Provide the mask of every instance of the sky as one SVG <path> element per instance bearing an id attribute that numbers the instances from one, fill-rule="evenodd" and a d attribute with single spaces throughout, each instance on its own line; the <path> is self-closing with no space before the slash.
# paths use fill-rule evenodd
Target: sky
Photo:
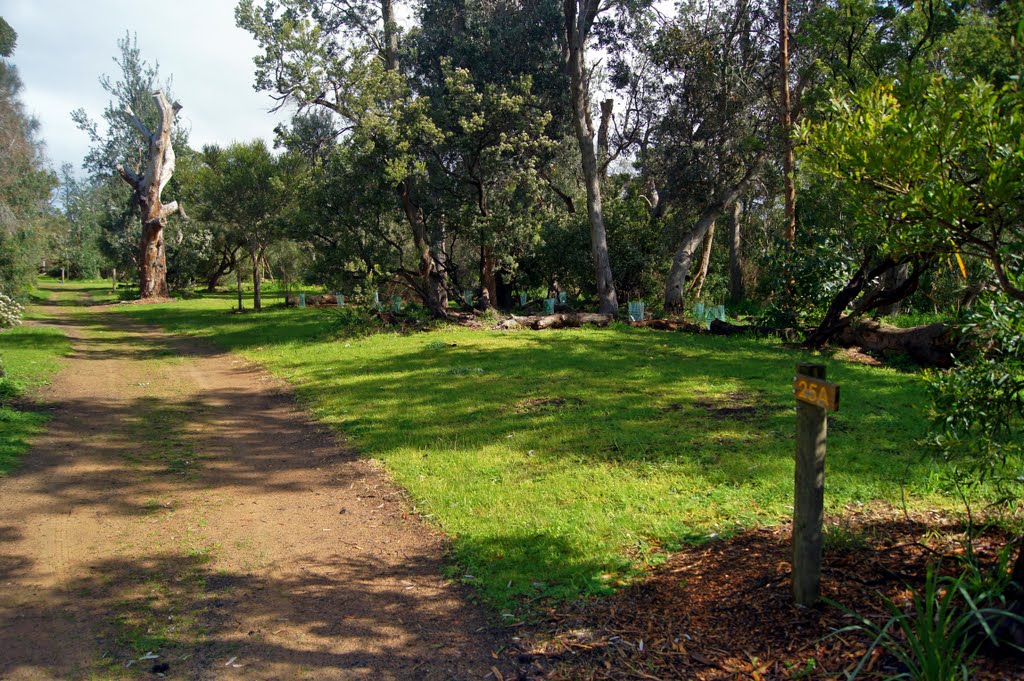
<path id="1" fill-rule="evenodd" d="M 142 56 L 148 63 L 158 62 L 162 81 L 172 75 L 172 92 L 183 107 L 178 119 L 190 132 L 190 143 L 195 149 L 209 143 L 226 144 L 260 137 L 272 142 L 274 125 L 290 116 L 286 113 L 268 114 L 274 103 L 266 93 L 253 92 L 254 70 L 252 59 L 259 49 L 249 34 L 235 26 L 233 12 L 238 0 L 161 0 L 141 3 L 122 0 L 0 0 L 0 14 L 19 34 L 13 61 L 26 87 L 21 95 L 27 110 L 41 122 L 40 137 L 45 141 L 48 157 L 55 170 L 70 162 L 81 177 L 81 164 L 89 145 L 88 137 L 71 121 L 70 112 L 80 107 L 102 124 L 101 115 L 110 98 L 98 83 L 101 75 L 117 77 L 120 71 L 112 59 L 118 54 L 117 42 L 127 31 L 136 35 Z"/>

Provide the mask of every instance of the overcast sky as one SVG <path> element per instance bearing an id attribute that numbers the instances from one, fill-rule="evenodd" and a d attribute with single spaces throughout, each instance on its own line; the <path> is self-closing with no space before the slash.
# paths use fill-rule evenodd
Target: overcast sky
<path id="1" fill-rule="evenodd" d="M 190 130 L 190 144 L 197 149 L 207 143 L 225 144 L 260 137 L 272 141 L 275 123 L 289 117 L 285 114 L 268 114 L 273 102 L 266 94 L 253 92 L 253 59 L 258 47 L 248 34 L 235 26 L 233 12 L 238 0 L 166 0 L 140 3 L 123 0 L 0 0 L 0 13 L 19 34 L 13 60 L 24 83 L 23 99 L 29 112 L 40 119 L 48 156 L 56 170 L 65 162 L 72 163 L 81 175 L 81 164 L 88 147 L 88 138 L 72 123 L 69 112 L 82 106 L 97 121 L 110 98 L 97 81 L 101 75 L 120 76 L 113 58 L 118 52 L 117 42 L 127 31 L 136 34 L 142 57 L 149 63 L 159 62 L 161 80 L 173 75 L 173 95 L 184 106 L 178 117 Z"/>

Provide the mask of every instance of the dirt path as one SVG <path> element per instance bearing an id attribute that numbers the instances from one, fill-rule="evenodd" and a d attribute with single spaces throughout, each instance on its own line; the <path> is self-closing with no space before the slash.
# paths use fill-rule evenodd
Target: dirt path
<path id="1" fill-rule="evenodd" d="M 49 307 L 52 323 L 65 327 L 75 351 L 42 398 L 55 413 L 47 432 L 26 456 L 22 468 L 0 484 L 0 679 L 108 678 L 164 675 L 169 678 L 326 679 L 486 678 L 500 662 L 491 654 L 500 647 L 482 611 L 466 604 L 463 592 L 441 579 L 441 545 L 421 523 L 407 515 L 401 495 L 372 464 L 357 458 L 297 408 L 279 384 L 231 355 L 136 324 L 108 307 Z"/>

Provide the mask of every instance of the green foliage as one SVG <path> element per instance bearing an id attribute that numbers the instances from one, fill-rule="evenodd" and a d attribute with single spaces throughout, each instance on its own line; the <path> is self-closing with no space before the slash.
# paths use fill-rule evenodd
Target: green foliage
<path id="1" fill-rule="evenodd" d="M 650 207 L 645 198 L 634 191 L 619 193 L 610 192 L 604 204 L 606 229 L 608 233 L 610 259 L 615 265 L 616 287 L 622 301 L 642 299 L 652 302 L 660 301 L 664 285 L 664 274 L 668 267 L 667 249 L 663 247 L 662 226 L 651 214 Z M 584 281 L 589 281 L 590 275 L 589 270 Z M 667 253 L 659 259 L 657 253 Z"/>
<path id="2" fill-rule="evenodd" d="M 84 279 L 98 278 L 107 263 L 102 251 L 101 207 L 99 194 L 90 182 L 82 182 L 75 177 L 71 165 L 66 163 L 61 170 L 61 185 L 58 191 L 62 205 L 64 222 L 54 237 L 53 249 L 56 256 L 53 263 L 53 267 L 64 267 L 67 278 Z"/>
<path id="3" fill-rule="evenodd" d="M 929 442 L 944 458 L 957 463 L 960 468 L 982 479 L 1008 471 L 1006 482 L 1024 483 L 1019 471 L 1006 465 L 1018 460 L 1024 445 L 1020 427 L 1024 413 L 1024 304 L 1002 295 L 992 295 L 970 314 L 963 330 L 965 341 L 973 350 L 960 359 L 954 369 L 944 372 L 932 372 L 926 375 L 931 401 L 930 413 L 932 426 Z"/>
<path id="4" fill-rule="evenodd" d="M 0 17 L 0 56 L 7 58 L 12 57 L 17 44 L 17 33 L 3 17 Z"/>
<path id="5" fill-rule="evenodd" d="M 26 294 L 33 284 L 37 267 L 44 252 L 46 234 L 51 229 L 52 211 L 49 205 L 51 194 L 56 185 L 56 178 L 47 166 L 42 143 L 38 138 L 39 123 L 25 111 L 21 98 L 23 84 L 14 65 L 0 59 L 0 290 L 12 295 Z M 0 27 L 0 40 L 5 40 L 11 50 L 16 35 L 4 21 Z"/>

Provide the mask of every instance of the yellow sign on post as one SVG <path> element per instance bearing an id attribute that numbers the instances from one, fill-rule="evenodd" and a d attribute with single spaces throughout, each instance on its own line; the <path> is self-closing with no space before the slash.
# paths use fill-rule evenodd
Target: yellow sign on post
<path id="1" fill-rule="evenodd" d="M 793 382 L 794 396 L 796 400 L 823 408 L 829 411 L 838 411 L 839 406 L 840 390 L 839 385 L 814 377 L 798 373 L 794 378 Z"/>

